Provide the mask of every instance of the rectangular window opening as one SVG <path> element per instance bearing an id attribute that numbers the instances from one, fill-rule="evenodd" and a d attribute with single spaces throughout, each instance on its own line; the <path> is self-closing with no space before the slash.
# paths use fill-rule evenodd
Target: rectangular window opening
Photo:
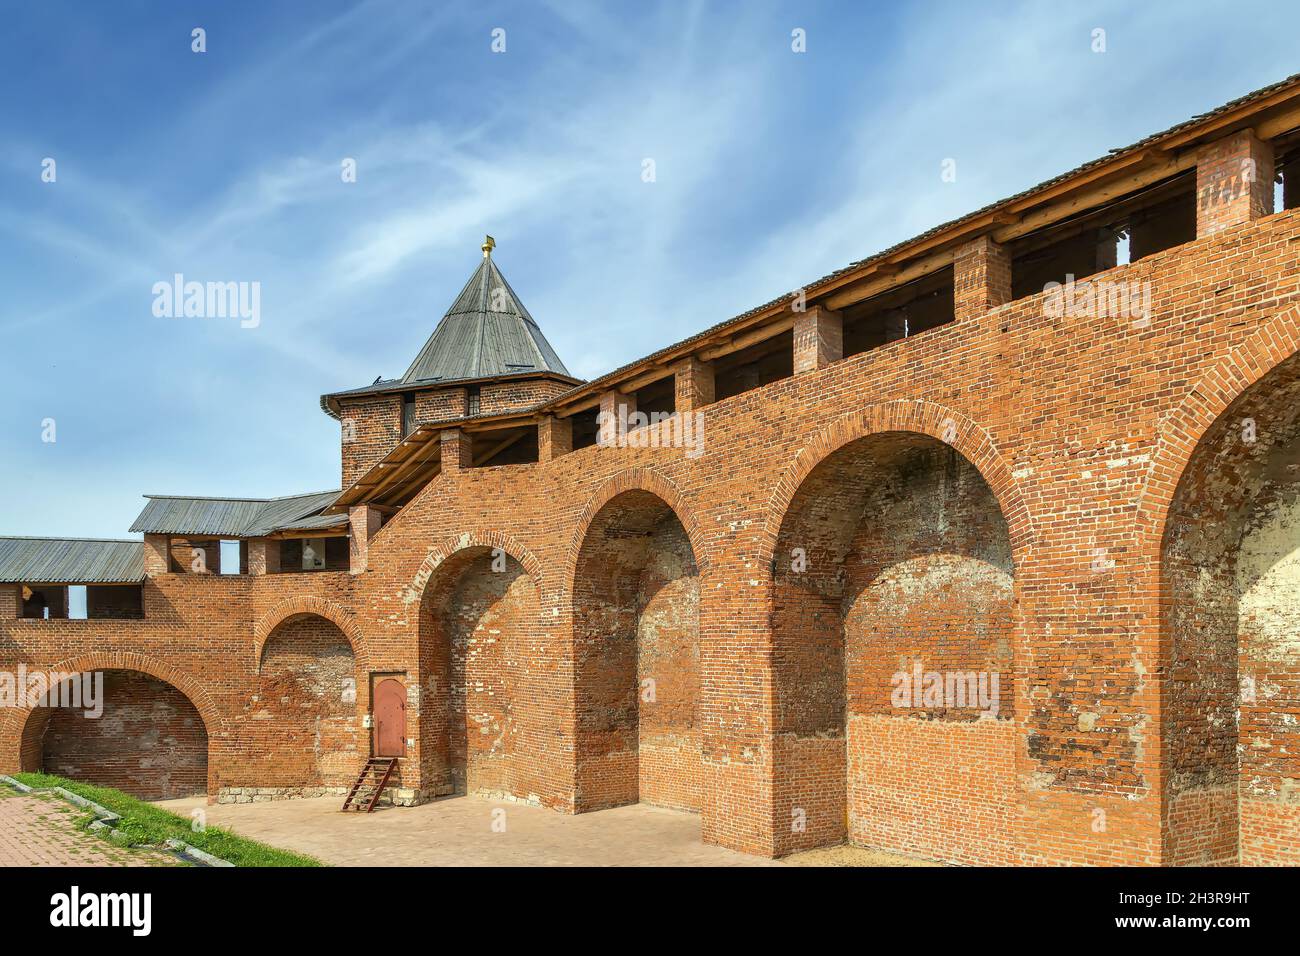
<path id="1" fill-rule="evenodd" d="M 506 465 L 529 464 L 538 462 L 538 448 L 537 425 L 470 433 L 472 467 L 494 467 Z"/>
<path id="2" fill-rule="evenodd" d="M 954 320 L 954 269 L 950 266 L 881 293 L 844 311 L 843 320 L 843 353 L 846 358 L 949 323 Z"/>
<path id="3" fill-rule="evenodd" d="M 92 620 L 138 620 L 144 618 L 143 601 L 143 587 L 139 585 L 87 585 L 85 589 L 84 601 L 86 618 Z M 75 597 L 71 603 L 75 606 Z"/>
<path id="4" fill-rule="evenodd" d="M 715 383 L 715 400 L 719 401 L 793 376 L 793 330 L 787 330 L 768 339 L 718 358 L 714 361 Z"/>
<path id="5" fill-rule="evenodd" d="M 416 405 L 416 393 L 404 393 L 402 397 L 402 438 L 408 437 L 415 429 L 417 424 Z"/>
<path id="6" fill-rule="evenodd" d="M 219 544 L 220 564 L 218 573 L 225 575 L 243 575 L 248 573 L 247 556 L 247 543 L 240 540 L 220 540 Z"/>
<path id="7" fill-rule="evenodd" d="M 596 445 L 598 440 L 598 423 L 599 407 L 595 406 L 590 409 L 576 413 L 570 417 L 572 432 L 572 447 L 575 451 L 579 449 Z"/>
<path id="8" fill-rule="evenodd" d="M 279 541 L 280 555 L 280 573 L 310 573 L 320 571 L 348 571 L 350 562 L 348 539 L 345 535 L 325 537 L 286 538 Z M 273 547 L 278 542 L 269 542 Z"/>
<path id="9" fill-rule="evenodd" d="M 648 424 L 664 420 L 675 413 L 676 379 L 671 374 L 638 390 L 634 394 L 637 412 L 645 415 L 645 423 Z M 628 427 L 640 427 L 642 421 L 638 416 Z"/>
<path id="10" fill-rule="evenodd" d="M 1275 192 L 1274 210 L 1281 211 L 1300 207 L 1300 149 L 1292 149 L 1280 156 L 1278 164 L 1277 186 Z"/>
<path id="11" fill-rule="evenodd" d="M 25 619 L 42 619 L 51 620 L 68 618 L 68 588 L 64 586 L 44 586 L 20 585 L 20 593 L 21 601 L 20 616 Z"/>
<path id="12" fill-rule="evenodd" d="M 1101 272 L 1137 261 L 1196 239 L 1195 170 L 1190 170 L 1138 190 L 1097 209 L 1086 210 L 1067 220 L 1022 236 L 1009 243 L 1012 266 L 1012 299 L 1043 293 L 1053 283 L 1065 284 L 1071 280 L 1080 281 Z"/>
<path id="13" fill-rule="evenodd" d="M 83 585 L 71 585 L 66 588 L 67 596 L 67 616 L 69 620 L 84 620 L 88 619 L 87 596 L 87 587 Z"/>

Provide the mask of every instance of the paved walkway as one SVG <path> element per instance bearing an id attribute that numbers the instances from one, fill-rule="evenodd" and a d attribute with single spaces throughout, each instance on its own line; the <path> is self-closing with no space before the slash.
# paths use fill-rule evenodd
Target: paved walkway
<path id="1" fill-rule="evenodd" d="M 163 801 L 159 805 L 185 816 L 197 805 L 205 808 L 206 822 L 282 848 L 301 852 L 335 865 L 564 866 L 568 865 L 773 866 L 775 862 L 700 843 L 699 815 L 639 805 L 571 816 L 545 809 L 471 796 L 444 799 L 410 808 L 383 808 L 371 814 L 340 813 L 341 797 L 205 806 L 203 798 Z"/>
<path id="2" fill-rule="evenodd" d="M 119 847 L 96 835 L 79 829 L 82 812 L 54 796 L 17 793 L 0 783 L 0 867 L 33 866 L 56 867 L 79 866 L 146 866 L 179 865 L 179 860 L 165 853 Z"/>
<path id="3" fill-rule="evenodd" d="M 339 812 L 341 797 L 207 806 L 203 798 L 165 801 L 158 804 L 186 817 L 198 806 L 205 810 L 206 822 L 271 845 L 300 852 L 335 865 L 476 866 L 785 866 L 916 866 L 935 865 L 897 855 L 852 847 L 838 847 L 798 854 L 777 862 L 701 843 L 699 815 L 641 805 L 575 815 L 474 796 L 443 799 L 411 808 L 383 808 L 370 815 Z"/>

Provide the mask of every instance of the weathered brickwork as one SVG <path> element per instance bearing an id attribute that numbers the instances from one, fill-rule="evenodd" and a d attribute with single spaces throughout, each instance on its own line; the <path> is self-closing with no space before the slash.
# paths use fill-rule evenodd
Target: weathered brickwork
<path id="1" fill-rule="evenodd" d="M 417 423 L 432 422 L 464 417 L 468 413 L 466 388 L 450 387 L 442 389 L 417 392 L 415 398 L 416 413 L 415 418 Z"/>
<path id="2" fill-rule="evenodd" d="M 208 740 L 203 721 L 192 703 L 178 690 L 153 676 L 127 671 L 106 671 L 103 678 L 103 719 L 93 719 L 77 709 L 51 708 L 33 716 L 33 721 L 43 721 L 43 769 L 47 772 L 130 792 L 147 799 L 168 799 L 206 793 L 207 778 Z"/>
<path id="3" fill-rule="evenodd" d="M 1011 767 L 1015 741 L 1010 734 L 907 735 L 913 757 L 893 768 L 886 784 L 871 750 L 892 721 L 1011 721 L 1014 715 L 1014 682 L 1011 548 L 1004 519 L 993 494 L 979 472 L 953 448 L 923 436 L 894 433 L 857 439 L 826 458 L 805 478 L 787 508 L 777 543 L 773 619 L 773 675 L 777 699 L 776 778 L 792 814 L 781 849 L 800 849 L 833 843 L 881 822 L 879 801 L 893 798 L 899 805 L 948 801 L 971 806 L 1016 786 L 1010 773 L 995 786 L 971 789 L 958 767 Z M 1005 758 L 989 763 L 989 740 L 1005 742 Z M 921 743 L 934 739 L 937 753 L 926 759 Z M 950 857 L 933 838 L 928 855 Z"/>
<path id="4" fill-rule="evenodd" d="M 515 764 L 528 758 L 517 749 L 519 730 L 515 704 L 521 672 L 530 655 L 529 638 L 537 631 L 540 613 L 535 586 L 518 562 L 502 552 L 481 551 L 458 572 L 448 567 L 427 590 L 421 605 L 422 695 L 421 712 L 426 721 L 421 737 L 435 743 L 424 755 L 432 794 L 471 792 L 516 793 Z M 520 716 L 528 720 L 532 712 L 525 706 Z"/>
<path id="5" fill-rule="evenodd" d="M 954 314 L 956 319 L 982 315 L 990 309 L 999 307 L 1012 298 L 1012 275 L 1010 255 L 1007 249 L 987 237 L 982 237 L 958 249 L 954 266 Z"/>
<path id="6" fill-rule="evenodd" d="M 1274 157 L 1272 145 L 1261 141 L 1248 129 L 1201 149 L 1197 165 L 1197 234 L 1203 236 L 1267 215 L 1272 210 L 1274 198 Z"/>
<path id="7" fill-rule="evenodd" d="M 401 394 L 383 394 L 341 402 L 340 416 L 342 440 L 342 487 L 348 487 L 382 458 L 385 453 L 402 439 L 403 400 Z M 429 409 L 431 414 L 450 411 L 449 403 L 437 402 L 438 409 Z"/>
<path id="8" fill-rule="evenodd" d="M 697 730 L 699 581 L 691 544 L 678 519 L 661 499 L 647 492 L 633 490 L 609 500 L 596 515 L 585 538 L 575 570 L 574 646 L 577 694 L 577 740 L 579 764 L 576 799 L 580 809 L 594 809 L 639 801 L 684 809 L 700 809 L 700 744 Z"/>
<path id="9" fill-rule="evenodd" d="M 276 626 L 261 647 L 256 690 L 237 719 L 237 734 L 251 744 L 245 770 L 249 780 L 256 780 L 262 792 L 271 789 L 291 794 L 299 790 L 341 789 L 351 784 L 360 758 L 368 756 L 361 743 L 356 703 L 358 674 L 351 645 L 338 625 L 318 615 L 308 613 L 291 616 Z"/>
<path id="10" fill-rule="evenodd" d="M 546 379 L 526 379 L 516 381 L 508 380 L 500 382 L 482 384 L 480 391 L 480 405 L 479 414 L 489 415 L 531 406 L 555 397 L 569 390 L 571 386 L 562 382 Z"/>
<path id="11" fill-rule="evenodd" d="M 1296 753 L 1294 727 L 1300 719 L 1300 600 L 1297 596 L 1296 533 L 1300 496 L 1300 360 L 1286 360 L 1239 398 L 1203 437 L 1175 495 L 1162 549 L 1170 600 L 1167 613 L 1173 667 L 1168 687 L 1170 720 L 1178 726 L 1168 782 L 1170 835 L 1179 862 L 1203 864 L 1274 859 L 1300 863 L 1300 755 Z"/>
<path id="12" fill-rule="evenodd" d="M 1300 495 L 1300 213 L 1224 190 L 1198 218 L 1198 238 L 1090 276 L 1089 282 L 1135 283 L 1151 295 L 1147 315 L 1053 313 L 1043 290 L 1012 299 L 1016 263 L 989 241 L 950 248 L 956 320 L 839 358 L 833 309 L 782 326 L 793 375 L 735 394 L 715 389 L 710 358 L 660 362 L 682 408 L 704 416 L 701 448 L 572 446 L 570 428 L 542 417 L 538 463 L 467 468 L 470 443 L 458 428 L 441 432 L 441 471 L 373 531 L 356 571 L 227 576 L 156 573 L 146 579 L 144 621 L 19 621 L 13 594 L 0 601 L 0 664 L 131 671 L 167 684 L 192 703 L 206 730 L 209 798 L 255 798 L 329 786 L 354 774 L 373 744 L 363 727 L 373 675 L 399 675 L 407 689 L 406 748 L 398 785 L 412 800 L 471 790 L 576 813 L 640 801 L 701 812 L 704 840 L 769 856 L 845 841 L 960 863 L 1069 864 L 1300 863 L 1300 604 L 1297 600 Z M 61 756 L 42 714 L 0 713 L 0 770 L 49 765 Z M 363 455 L 344 444 L 344 478 L 357 477 L 400 440 L 400 398 L 374 402 Z M 905 696 L 919 674 L 974 676 L 977 702 Z M 1208 164 L 1267 154 L 1235 131 L 1233 141 L 1194 150 Z M 617 382 L 600 382 L 605 409 L 635 406 Z M 351 674 L 355 701 L 335 695 Z"/>

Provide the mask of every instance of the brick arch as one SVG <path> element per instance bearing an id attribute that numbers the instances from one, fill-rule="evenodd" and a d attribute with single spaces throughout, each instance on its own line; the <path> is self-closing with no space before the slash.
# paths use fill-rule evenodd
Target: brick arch
<path id="1" fill-rule="evenodd" d="M 409 607 L 420 602 L 435 571 L 458 553 L 469 549 L 484 548 L 502 551 L 517 561 L 531 577 L 540 595 L 543 581 L 542 566 L 533 553 L 513 536 L 508 533 L 479 528 L 449 537 L 428 552 L 411 584 L 403 591 L 402 602 L 404 606 Z"/>
<path id="2" fill-rule="evenodd" d="M 820 430 L 799 453 L 775 486 L 769 499 L 760 561 L 770 563 L 782 525 L 790 505 L 802 484 L 815 468 L 845 446 L 861 438 L 889 432 L 908 432 L 925 434 L 952 447 L 974 465 L 992 491 L 1006 521 L 1013 554 L 1018 565 L 1035 540 L 1032 517 L 1024 497 L 1003 456 L 987 431 L 966 416 L 938 404 L 921 400 L 895 400 L 873 404 L 835 420 Z"/>
<path id="3" fill-rule="evenodd" d="M 264 649 L 267 641 L 277 627 L 293 616 L 304 614 L 311 614 L 325 619 L 336 625 L 344 634 L 352 648 L 357 668 L 362 671 L 366 671 L 366 646 L 359 627 L 354 616 L 340 604 L 330 599 L 307 595 L 289 598 L 276 605 L 259 619 L 254 630 L 253 664 L 255 673 L 260 673 Z"/>
<path id="4" fill-rule="evenodd" d="M 1287 359 L 1300 352 L 1300 304 L 1266 322 L 1201 377 L 1161 426 L 1158 440 L 1139 500 L 1136 522 L 1138 539 L 1158 552 L 1165 532 L 1169 512 L 1178 484 L 1205 434 L 1238 398 Z"/>
<path id="5" fill-rule="evenodd" d="M 132 671 L 148 675 L 168 684 L 183 694 L 195 708 L 204 724 L 211 750 L 215 739 L 226 735 L 226 722 L 212 697 L 192 675 L 160 660 L 140 653 L 119 651 L 91 652 L 38 669 L 49 672 L 80 673 L 111 670 Z M 8 719 L 9 728 L 4 737 L 16 750 L 11 761 L 16 766 L 30 717 L 36 708 L 17 708 L 10 712 Z M 209 760 L 209 780 L 214 768 Z"/>
<path id="6" fill-rule="evenodd" d="M 637 467 L 616 474 L 606 481 L 590 499 L 580 515 L 565 557 L 564 581 L 569 595 L 573 594 L 582 545 L 594 520 L 603 507 L 615 498 L 628 491 L 644 491 L 655 495 L 667 505 L 682 525 L 687 535 L 697 568 L 702 575 L 708 563 L 702 545 L 701 532 L 693 512 L 685 506 L 683 495 L 673 483 L 662 475 L 648 469 Z"/>

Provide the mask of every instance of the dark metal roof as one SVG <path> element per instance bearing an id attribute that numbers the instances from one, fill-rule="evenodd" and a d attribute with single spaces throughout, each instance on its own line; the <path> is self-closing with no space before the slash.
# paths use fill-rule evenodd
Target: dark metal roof
<path id="1" fill-rule="evenodd" d="M 0 537 L 0 582 L 42 584 L 136 583 L 144 580 L 143 542 L 137 540 L 33 538 Z"/>
<path id="2" fill-rule="evenodd" d="M 148 503 L 131 527 L 132 532 L 186 535 L 207 535 L 231 538 L 259 537 L 282 529 L 303 527 L 302 521 L 316 516 L 338 496 L 338 490 L 269 499 L 233 499 L 147 495 Z"/>
<path id="3" fill-rule="evenodd" d="M 333 529 L 348 524 L 348 515 L 344 512 L 336 514 L 324 514 L 307 517 L 276 526 L 273 530 L 278 531 L 303 531 Z"/>
<path id="4" fill-rule="evenodd" d="M 546 371 L 524 371 L 508 375 L 483 376 L 457 379 L 438 379 L 407 383 L 397 379 L 382 380 L 371 385 L 325 394 L 320 398 L 320 407 L 329 417 L 340 419 L 339 399 L 353 397 L 407 392 L 420 388 L 458 386 L 487 381 L 496 382 L 521 379 L 540 378 L 564 382 L 573 386 L 581 385 L 583 380 L 572 376 Z"/>
<path id="5" fill-rule="evenodd" d="M 402 379 L 405 384 L 435 380 L 482 378 L 526 372 L 549 371 L 568 377 L 568 370 L 543 335 L 537 324 L 515 294 L 491 257 L 487 254 L 444 316 Z"/>
<path id="6" fill-rule="evenodd" d="M 322 395 L 320 406 L 330 417 L 339 418 L 338 398 L 406 391 L 415 388 L 462 384 L 513 377 L 552 377 L 576 386 L 583 381 L 571 375 L 490 256 L 485 256 L 402 378 L 378 380 L 370 385 Z"/>
<path id="7" fill-rule="evenodd" d="M 317 514 L 335 500 L 340 492 L 336 490 L 311 494 L 271 499 L 265 505 L 255 521 L 246 532 L 245 536 L 255 536 L 290 527 L 299 527 L 301 521 Z"/>

